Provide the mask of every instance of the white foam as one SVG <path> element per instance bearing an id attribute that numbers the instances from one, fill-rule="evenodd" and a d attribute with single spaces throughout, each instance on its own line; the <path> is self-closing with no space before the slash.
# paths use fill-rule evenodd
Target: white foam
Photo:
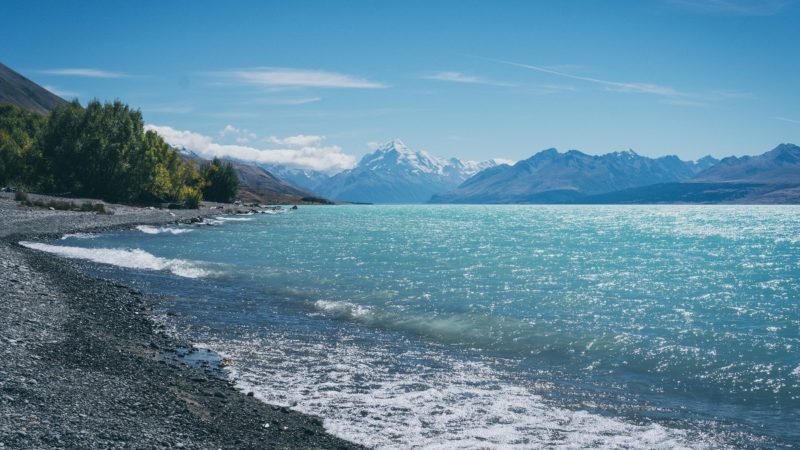
<path id="1" fill-rule="evenodd" d="M 329 315 L 342 319 L 353 319 L 364 318 L 371 314 L 371 310 L 367 307 L 366 307 L 348 302 L 320 300 L 315 302 L 314 306 L 319 310 Z"/>
<path id="2" fill-rule="evenodd" d="M 251 221 L 254 219 L 247 217 L 241 217 L 223 216 L 219 216 L 215 219 L 222 221 Z"/>
<path id="3" fill-rule="evenodd" d="M 483 363 L 458 360 L 434 351 L 397 353 L 383 344 L 363 348 L 345 338 L 329 342 L 277 334 L 250 340 L 231 341 L 210 339 L 205 341 L 213 350 L 229 355 L 234 364 L 225 368 L 241 389 L 253 393 L 262 401 L 288 406 L 299 411 L 322 416 L 326 430 L 343 438 L 379 449 L 410 448 L 612 448 L 646 449 L 701 448 L 718 446 L 705 436 L 656 424 L 640 425 L 584 411 L 576 411 L 552 405 L 531 386 L 516 385 L 503 381 L 495 370 Z M 321 303 L 318 308 L 344 310 L 342 304 Z M 432 359 L 436 361 L 435 366 L 422 362 Z"/>
<path id="4" fill-rule="evenodd" d="M 170 259 L 158 257 L 140 249 L 87 248 L 67 246 L 59 246 L 36 242 L 28 242 L 22 241 L 20 245 L 33 249 L 55 254 L 68 258 L 81 259 L 127 268 L 151 270 L 164 270 L 169 271 L 176 275 L 189 278 L 198 278 L 208 275 L 207 271 L 199 267 L 193 262 L 180 259 Z"/>
<path id="5" fill-rule="evenodd" d="M 64 240 L 71 238 L 78 239 L 91 239 L 95 238 L 99 236 L 99 234 L 78 232 L 79 233 L 71 233 L 63 235 L 63 236 L 59 239 Z"/>
<path id="6" fill-rule="evenodd" d="M 157 227 L 145 225 L 141 225 L 136 227 L 136 229 L 144 233 L 149 234 L 157 234 L 166 233 L 176 235 L 190 232 L 193 230 L 185 228 L 165 227 Z"/>

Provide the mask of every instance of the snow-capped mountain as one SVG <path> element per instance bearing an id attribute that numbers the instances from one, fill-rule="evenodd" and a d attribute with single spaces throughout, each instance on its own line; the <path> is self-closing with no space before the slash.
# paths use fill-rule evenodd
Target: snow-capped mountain
<path id="1" fill-rule="evenodd" d="M 315 189 L 320 195 L 337 200 L 370 203 L 420 203 L 428 201 L 434 194 L 451 190 L 479 171 L 497 165 L 497 161 L 462 161 L 456 158 L 445 159 L 432 155 L 425 151 L 412 151 L 399 140 L 395 139 L 381 146 L 371 153 L 364 156 L 354 168 L 340 173 L 317 185 Z"/>

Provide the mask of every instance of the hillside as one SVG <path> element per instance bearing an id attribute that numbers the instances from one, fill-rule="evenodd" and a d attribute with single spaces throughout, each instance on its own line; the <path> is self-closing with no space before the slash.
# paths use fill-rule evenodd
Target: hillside
<path id="1" fill-rule="evenodd" d="M 310 203 L 319 203 L 319 200 L 309 200 L 317 197 L 314 193 L 294 185 L 279 178 L 262 168 L 238 162 L 233 162 L 240 184 L 237 198 L 245 202 L 253 202 L 265 204 Z"/>
<path id="2" fill-rule="evenodd" d="M 225 160 L 233 165 L 239 180 L 239 188 L 237 199 L 247 203 L 278 204 L 324 203 L 327 201 L 320 198 L 314 193 L 277 177 L 266 169 L 239 161 Z M 192 160 L 198 165 L 208 161 L 194 152 L 180 148 L 179 152 L 183 158 Z"/>
<path id="3" fill-rule="evenodd" d="M 0 63 L 0 104 L 11 104 L 29 111 L 41 114 L 47 114 L 59 105 L 67 103 L 66 101 L 6 66 Z"/>

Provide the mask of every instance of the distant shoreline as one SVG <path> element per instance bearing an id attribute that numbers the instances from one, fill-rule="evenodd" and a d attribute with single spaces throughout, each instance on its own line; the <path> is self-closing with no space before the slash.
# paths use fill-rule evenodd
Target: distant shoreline
<path id="1" fill-rule="evenodd" d="M 266 404 L 234 388 L 214 363 L 193 367 L 180 363 L 183 353 L 194 350 L 191 343 L 179 337 L 167 336 L 150 317 L 149 312 L 160 300 L 116 283 L 88 276 L 80 270 L 81 262 L 58 258 L 17 245 L 20 240 L 55 238 L 66 233 L 95 232 L 137 225 L 159 225 L 222 214 L 221 209 L 165 210 L 109 205 L 115 214 L 111 215 L 21 207 L 7 193 L 0 196 L 0 316 L 0 401 L 0 441 L 10 448 L 105 448 L 125 446 L 164 448 L 354 448 L 360 447 L 326 433 L 319 418 Z"/>

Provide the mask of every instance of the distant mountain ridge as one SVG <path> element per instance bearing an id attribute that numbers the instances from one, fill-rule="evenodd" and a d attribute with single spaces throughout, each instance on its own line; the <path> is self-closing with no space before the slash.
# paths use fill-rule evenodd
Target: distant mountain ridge
<path id="1" fill-rule="evenodd" d="M 520 161 L 513 165 L 502 165 L 481 172 L 466 181 L 454 190 L 436 195 L 430 201 L 436 203 L 495 203 L 568 202 L 584 196 L 609 192 L 657 183 L 678 182 L 688 180 L 716 161 L 709 156 L 697 163 L 680 160 L 677 156 L 666 156 L 655 159 L 639 155 L 631 150 L 596 156 L 573 150 L 562 153 L 552 148 L 537 153 L 528 159 Z"/>
<path id="2" fill-rule="evenodd" d="M 11 104 L 29 111 L 41 114 L 47 114 L 60 105 L 68 102 L 1 63 L 0 63 L 0 103 L 4 103 Z"/>
<path id="3" fill-rule="evenodd" d="M 274 175 L 292 184 L 314 192 L 319 185 L 332 176 L 324 172 L 308 169 L 291 167 L 275 164 L 258 164 L 258 166 L 268 171 Z"/>
<path id="4" fill-rule="evenodd" d="M 343 201 L 371 203 L 424 203 L 437 193 L 453 189 L 471 176 L 483 169 L 498 165 L 495 161 L 476 162 L 470 161 L 462 161 L 456 158 L 445 159 L 434 156 L 424 151 L 411 151 L 400 139 L 394 139 L 381 146 L 371 153 L 364 156 L 355 167 L 337 174 L 321 182 L 314 190 L 327 198 Z"/>
<path id="5" fill-rule="evenodd" d="M 696 161 L 682 161 L 673 155 L 654 159 L 640 156 L 632 152 L 616 152 L 598 156 L 590 156 L 574 150 L 562 154 L 554 149 L 545 150 L 512 166 L 499 166 L 480 173 L 466 181 L 455 190 L 434 196 L 430 202 L 437 203 L 576 203 L 599 204 L 694 203 L 738 203 L 793 204 L 800 203 L 800 147 L 793 144 L 782 144 L 772 150 L 757 156 L 729 157 L 720 161 L 708 156 Z"/>
<path id="6" fill-rule="evenodd" d="M 754 156 L 732 157 L 725 158 L 717 164 L 698 174 L 693 180 L 697 182 L 728 182 L 778 184 L 800 184 L 800 149 L 797 145 L 785 143 L 779 145 L 774 149 L 761 155 Z"/>

